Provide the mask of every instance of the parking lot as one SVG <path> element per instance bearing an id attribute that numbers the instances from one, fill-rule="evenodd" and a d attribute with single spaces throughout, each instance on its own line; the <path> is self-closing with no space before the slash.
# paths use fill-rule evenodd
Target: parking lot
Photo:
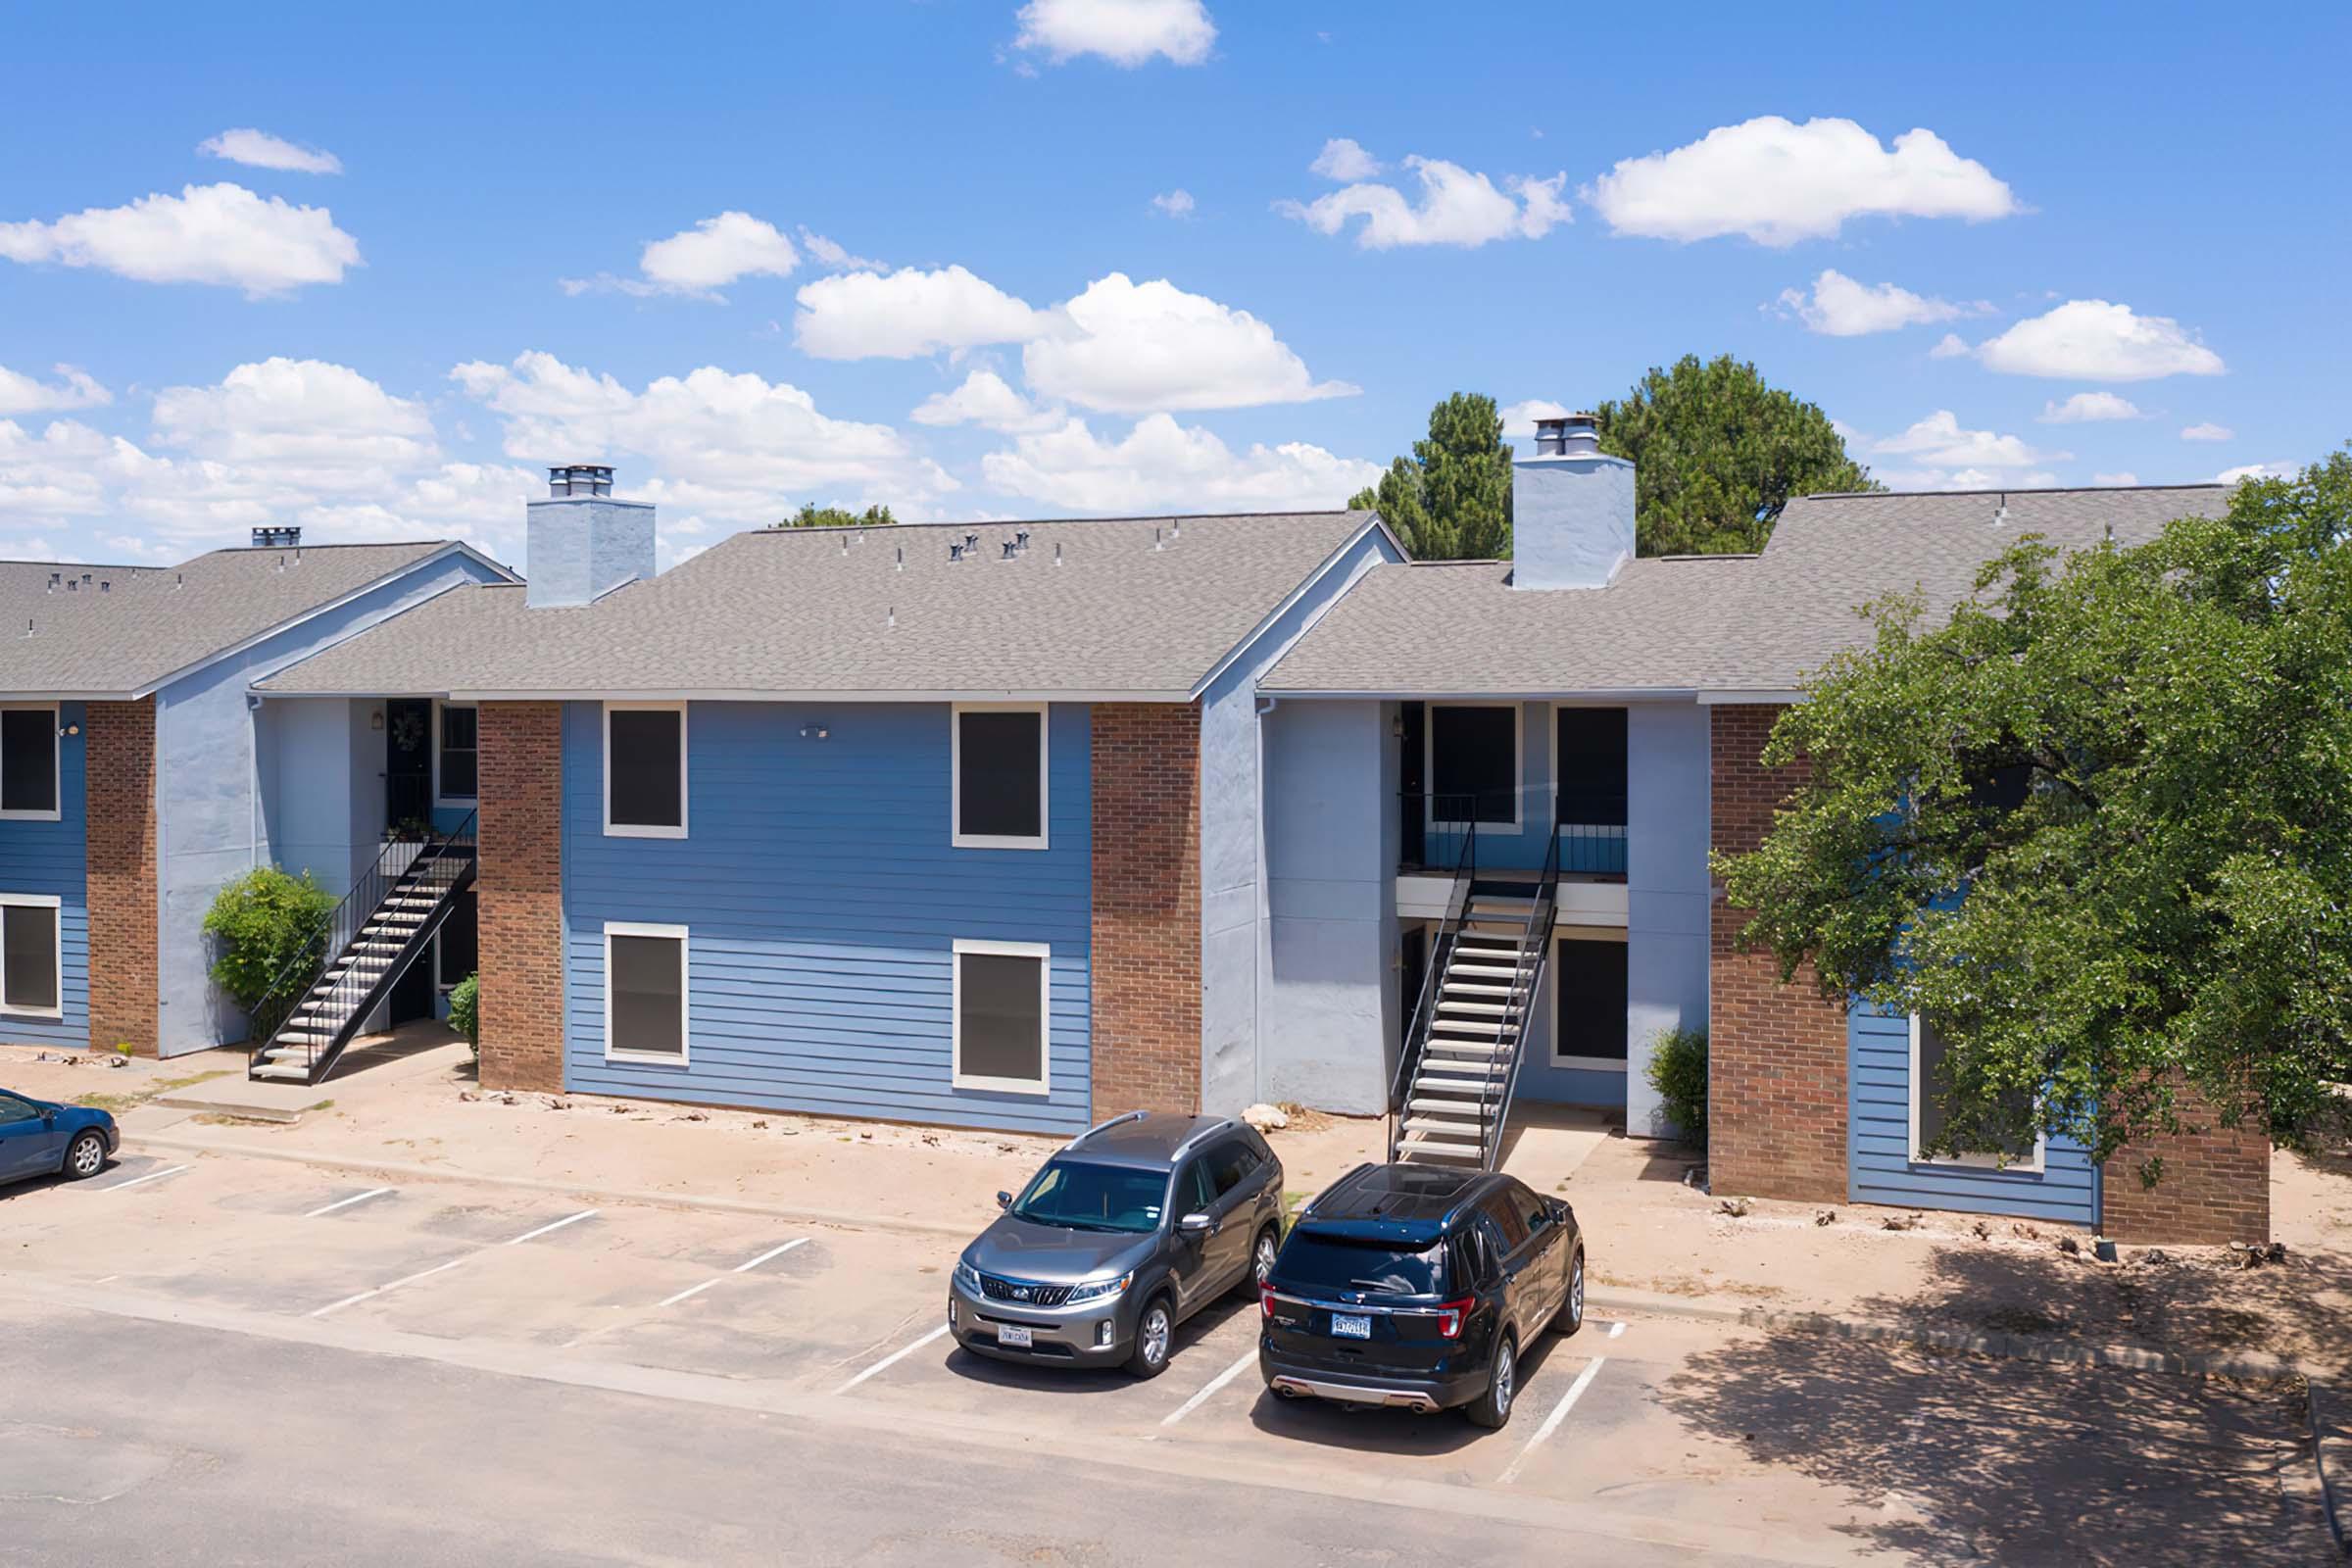
<path id="1" fill-rule="evenodd" d="M 942 1315 L 955 1240 L 647 1204 L 600 1204 L 464 1181 L 383 1186 L 283 1161 L 131 1154 L 92 1183 L 24 1185 L 0 1195 L 6 1275 L 108 1302 L 184 1303 L 286 1333 L 330 1323 L 345 1341 L 527 1347 L 535 1366 L 656 1369 L 743 1384 L 866 1424 L 895 1416 L 1097 1448 L 1138 1465 L 1226 1463 L 1271 1484 L 1356 1491 L 1441 1487 L 1565 1505 L 1646 1538 L 1786 1561 L 1864 1561 L 1883 1551 L 1939 1561 L 1980 1552 L 2022 1561 L 2175 1561 L 2192 1528 L 2203 1558 L 2302 1562 L 2316 1522 L 2279 1485 L 2300 1451 L 2293 1407 L 2273 1388 L 2042 1367 L 1661 1319 L 1618 1322 L 1596 1312 L 1577 1337 L 1548 1339 L 1530 1355 L 1511 1426 L 1489 1435 L 1460 1420 L 1275 1400 L 1255 1370 L 1255 1302 L 1239 1295 L 1185 1324 L 1170 1371 L 1156 1380 L 993 1362 L 954 1348 Z"/>

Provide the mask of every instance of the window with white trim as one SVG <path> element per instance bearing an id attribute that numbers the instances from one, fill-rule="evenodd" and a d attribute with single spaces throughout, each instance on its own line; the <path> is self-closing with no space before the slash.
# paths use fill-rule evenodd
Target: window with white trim
<path id="1" fill-rule="evenodd" d="M 605 831 L 608 836 L 681 838 L 687 837 L 687 709 L 681 702 L 642 703 L 608 702 L 604 707 Z"/>
<path id="2" fill-rule="evenodd" d="M 0 704 L 0 819 L 54 820 L 60 819 L 59 710 L 55 704 Z"/>
<path id="3" fill-rule="evenodd" d="M 2000 1150 L 1931 1155 L 1922 1152 L 1944 1133 L 1948 1121 L 1945 1100 L 1950 1085 L 1944 1069 L 1950 1047 L 1939 1030 L 1921 1014 L 1910 1015 L 1910 1157 L 1913 1163 L 1945 1164 L 2039 1173 L 2044 1164 L 2044 1138 L 2037 1132 L 2029 1140 Z M 2021 1096 L 2013 1107 L 2022 1113 L 2031 1107 L 2031 1096 Z"/>
<path id="4" fill-rule="evenodd" d="M 1047 707 L 1041 704 L 955 705 L 952 714 L 952 844 L 957 848 L 1048 849 L 1048 759 Z"/>
<path id="5" fill-rule="evenodd" d="M 62 1017 L 62 948 L 60 928 L 61 900 L 54 896 L 0 893 L 0 1013 L 48 1017 Z"/>
<path id="6" fill-rule="evenodd" d="M 1050 1089 L 1049 1044 L 1050 946 L 1040 944 L 956 940 L 953 949 L 952 1012 L 952 1082 L 956 1088 L 1042 1094 Z"/>
<path id="7" fill-rule="evenodd" d="M 687 1062 L 690 1032 L 688 989 L 689 933 L 684 925 L 609 922 L 605 925 L 606 1037 L 606 1059 L 682 1065 Z"/>
<path id="8" fill-rule="evenodd" d="M 478 715 L 474 706 L 435 704 L 435 749 L 434 756 L 436 800 L 439 805 L 472 807 L 478 794 Z"/>
<path id="9" fill-rule="evenodd" d="M 1523 774 L 1522 709 L 1515 703 L 1429 704 L 1425 726 L 1426 767 L 1429 795 L 1427 822 L 1432 826 L 1460 826 L 1473 822 L 1516 830 L 1521 826 L 1520 785 Z"/>
<path id="10" fill-rule="evenodd" d="M 1625 1071 L 1628 1057 L 1628 945 L 1619 931 L 1558 936 L 1553 976 L 1554 1012 L 1553 1064 L 1603 1070 Z"/>

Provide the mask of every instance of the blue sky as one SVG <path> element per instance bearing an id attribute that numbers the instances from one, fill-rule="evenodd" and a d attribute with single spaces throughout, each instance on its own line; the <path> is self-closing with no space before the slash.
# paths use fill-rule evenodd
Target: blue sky
<path id="1" fill-rule="evenodd" d="M 0 93 L 0 556 L 172 560 L 285 520 L 318 540 L 461 535 L 520 561 L 520 506 L 547 462 L 610 460 L 626 493 L 659 501 L 670 559 L 811 501 L 889 502 L 903 517 L 983 517 L 1334 505 L 1419 433 L 1431 402 L 1456 388 L 1581 407 L 1622 393 L 1648 365 L 1730 351 L 1830 411 L 1880 476 L 1908 487 L 2180 481 L 2318 457 L 2352 433 L 2342 383 L 2349 348 L 2341 12 L 2271 13 L 2259 27 L 2211 9 L 1778 8 L 1677 18 L 1600 9 L 1280 3 L 1182 0 L 816 0 L 735 11 L 404 9 L 399 26 L 258 7 L 231 21 L 162 8 L 135 22 L 75 7 L 13 13 Z"/>

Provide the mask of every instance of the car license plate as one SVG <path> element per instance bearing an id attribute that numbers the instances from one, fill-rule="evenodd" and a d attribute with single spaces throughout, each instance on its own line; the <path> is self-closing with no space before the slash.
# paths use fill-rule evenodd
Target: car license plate
<path id="1" fill-rule="evenodd" d="M 1334 1337 L 1349 1338 L 1369 1340 L 1371 1319 L 1368 1315 L 1335 1314 L 1331 1318 L 1331 1332 Z"/>
<path id="2" fill-rule="evenodd" d="M 1032 1348 L 1033 1332 L 1030 1327 L 1005 1324 L 999 1324 L 998 1329 L 998 1342 L 1002 1347 L 1025 1348 Z"/>

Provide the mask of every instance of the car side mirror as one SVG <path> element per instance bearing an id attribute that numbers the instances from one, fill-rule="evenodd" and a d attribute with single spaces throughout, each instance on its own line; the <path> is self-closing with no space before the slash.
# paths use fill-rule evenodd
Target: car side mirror
<path id="1" fill-rule="evenodd" d="M 1001 1210 L 1008 1208 L 1012 1200 L 1012 1195 L 1005 1191 L 998 1191 L 995 1196 L 996 1201 Z"/>
<path id="2" fill-rule="evenodd" d="M 1180 1233 L 1189 1236 L 1206 1235 L 1212 1228 L 1213 1222 L 1210 1216 L 1203 1212 L 1194 1212 L 1183 1215 L 1177 1227 Z"/>

